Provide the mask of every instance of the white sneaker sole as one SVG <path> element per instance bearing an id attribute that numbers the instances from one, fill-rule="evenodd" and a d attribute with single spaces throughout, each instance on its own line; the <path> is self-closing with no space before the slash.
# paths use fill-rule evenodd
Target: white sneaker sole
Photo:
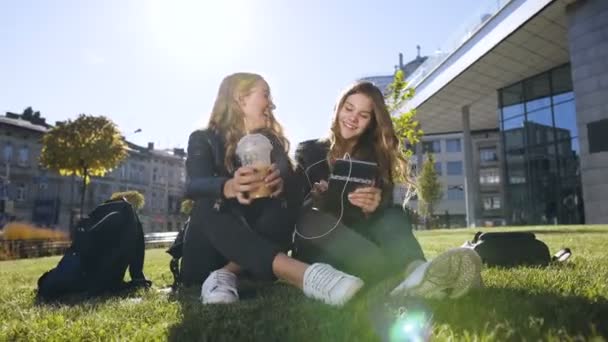
<path id="1" fill-rule="evenodd" d="M 342 306 L 344 305 L 353 298 L 360 289 L 364 286 L 364 282 L 361 279 L 357 278 L 356 279 L 351 286 L 347 289 L 345 293 L 341 298 L 341 300 L 336 303 L 326 303 L 329 304 L 333 304 L 338 306 Z"/>
<path id="2" fill-rule="evenodd" d="M 466 294 L 473 288 L 481 286 L 481 275 L 482 262 L 480 257 L 474 250 L 467 248 L 455 248 L 442 253 L 430 262 L 424 271 L 422 278 L 415 286 L 406 286 L 405 282 L 401 284 L 391 292 L 391 295 L 408 295 L 429 298 L 443 298 L 449 293 L 449 298 L 458 298 Z"/>
<path id="3" fill-rule="evenodd" d="M 230 304 L 238 302 L 239 300 L 238 298 L 230 296 L 206 296 L 208 297 L 203 297 L 201 298 L 202 304 Z"/>

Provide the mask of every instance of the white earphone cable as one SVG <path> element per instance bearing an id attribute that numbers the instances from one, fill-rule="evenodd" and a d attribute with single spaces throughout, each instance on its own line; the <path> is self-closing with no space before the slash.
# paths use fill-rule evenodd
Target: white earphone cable
<path id="1" fill-rule="evenodd" d="M 352 170 L 352 160 L 349 154 L 345 152 L 344 158 L 349 160 L 349 168 L 348 175 L 340 195 L 340 214 L 336 222 L 333 227 L 326 232 L 320 235 L 314 236 L 305 236 L 299 232 L 296 224 L 294 228 L 295 234 L 303 239 L 307 240 L 311 240 L 325 237 L 337 228 L 342 219 L 344 212 L 344 194 L 349 183 Z M 309 178 L 307 173 L 310 168 L 315 165 L 326 159 L 324 159 L 313 164 L 306 168 L 304 173 L 306 177 L 311 188 L 311 190 L 305 197 L 306 200 L 312 192 L 312 184 Z"/>

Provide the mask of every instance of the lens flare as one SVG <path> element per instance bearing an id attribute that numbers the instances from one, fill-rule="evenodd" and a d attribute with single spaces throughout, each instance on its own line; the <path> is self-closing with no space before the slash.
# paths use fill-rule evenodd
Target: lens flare
<path id="1" fill-rule="evenodd" d="M 422 341 L 428 341 L 430 335 L 432 323 L 431 322 L 431 317 L 427 313 L 419 311 L 413 311 L 405 310 L 395 321 L 392 326 L 389 333 L 389 341 L 410 341 L 415 342 Z"/>

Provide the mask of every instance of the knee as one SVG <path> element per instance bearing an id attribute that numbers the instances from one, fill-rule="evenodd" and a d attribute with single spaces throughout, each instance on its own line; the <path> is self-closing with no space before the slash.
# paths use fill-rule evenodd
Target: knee
<path id="1" fill-rule="evenodd" d="M 380 214 L 379 220 L 381 224 L 386 225 L 392 227 L 397 227 L 408 230 L 412 230 L 411 217 L 407 211 L 399 207 L 390 207 L 383 210 Z"/>

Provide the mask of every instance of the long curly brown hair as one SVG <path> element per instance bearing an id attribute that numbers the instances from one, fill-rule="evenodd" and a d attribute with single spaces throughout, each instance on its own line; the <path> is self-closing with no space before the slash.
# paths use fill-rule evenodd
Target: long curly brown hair
<path id="1" fill-rule="evenodd" d="M 233 172 L 235 168 L 234 161 L 236 146 L 239 140 L 246 134 L 244 115 L 237 99 L 250 93 L 258 81 L 266 82 L 260 75 L 252 73 L 245 73 L 241 72 L 230 75 L 224 78 L 220 85 L 219 89 L 208 124 L 208 128 L 220 135 L 224 138 L 226 151 L 225 156 L 224 163 L 228 171 Z M 282 126 L 278 123 L 272 111 L 273 105 L 271 105 L 268 114 L 268 125 L 265 129 L 276 136 L 287 153 L 289 150 L 289 142 L 285 136 Z"/>
<path id="2" fill-rule="evenodd" d="M 340 133 L 338 116 L 348 97 L 354 94 L 361 94 L 367 96 L 373 102 L 373 113 L 370 124 L 365 131 L 359 138 L 351 152 L 351 157 L 356 159 L 373 160 L 378 164 L 381 181 L 385 184 L 393 184 L 399 182 L 404 182 L 409 185 L 414 185 L 408 175 L 408 164 L 403 155 L 401 143 L 395 132 L 391 118 L 382 93 L 376 86 L 369 82 L 357 82 L 345 90 L 341 95 L 334 109 L 334 116 L 329 137 L 330 147 L 328 158 L 332 160 L 343 157 L 347 149 L 347 145 Z"/>

